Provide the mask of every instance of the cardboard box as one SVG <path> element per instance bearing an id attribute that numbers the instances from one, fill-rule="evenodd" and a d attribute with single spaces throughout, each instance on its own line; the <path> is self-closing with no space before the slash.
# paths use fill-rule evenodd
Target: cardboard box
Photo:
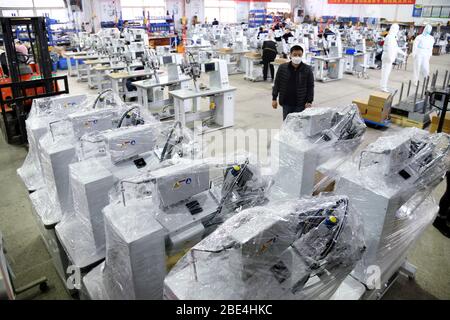
<path id="1" fill-rule="evenodd" d="M 357 98 L 352 101 L 352 103 L 357 105 L 361 115 L 363 115 L 367 113 L 368 101 L 368 99 Z"/>
<path id="2" fill-rule="evenodd" d="M 248 52 L 250 53 L 246 53 L 245 56 L 246 57 L 256 59 L 262 58 L 262 55 L 260 53 L 256 52 Z"/>
<path id="3" fill-rule="evenodd" d="M 232 53 L 233 51 L 233 49 L 231 48 L 223 48 L 219 49 L 219 52 L 224 53 Z"/>
<path id="4" fill-rule="evenodd" d="M 431 124 L 429 131 L 431 133 L 436 133 L 438 128 L 438 125 L 436 124 Z M 442 133 L 443 132 L 450 134 L 450 127 L 443 127 L 442 129 Z"/>
<path id="5" fill-rule="evenodd" d="M 381 115 L 385 117 L 386 119 L 389 114 L 388 110 L 383 108 L 373 107 L 369 105 L 367 108 L 366 114 L 376 116 Z"/>
<path id="6" fill-rule="evenodd" d="M 290 61 L 289 59 L 280 58 L 276 58 L 274 61 L 274 64 L 282 64 L 286 63 Z"/>
<path id="7" fill-rule="evenodd" d="M 439 124 L 440 117 L 438 116 L 436 112 L 432 112 L 434 113 L 430 114 L 431 119 L 431 123 L 437 125 Z M 444 121 L 444 127 L 450 127 L 450 112 L 447 112 Z"/>
<path id="8" fill-rule="evenodd" d="M 412 120 L 408 118 L 404 118 L 403 121 L 402 125 L 405 127 L 415 127 L 423 130 L 426 125 L 426 123 L 424 123 L 417 121 Z"/>
<path id="9" fill-rule="evenodd" d="M 440 118 L 436 112 L 431 112 L 433 113 L 430 113 L 431 123 L 430 130 L 429 128 L 430 133 L 436 133 L 439 123 Z M 446 133 L 450 133 L 450 113 L 446 113 L 443 126 L 442 131 Z"/>
<path id="10" fill-rule="evenodd" d="M 375 92 L 370 95 L 368 105 L 373 107 L 384 108 L 386 102 L 390 96 L 390 93 L 382 92 Z"/>
<path id="11" fill-rule="evenodd" d="M 404 117 L 399 115 L 393 114 L 391 112 L 390 116 L 391 122 L 398 125 L 402 126 L 403 125 L 403 121 Z"/>
<path id="12" fill-rule="evenodd" d="M 363 118 L 368 120 L 380 123 L 384 122 L 387 118 L 386 116 L 380 113 L 381 114 L 375 115 L 371 115 L 367 114 L 363 116 Z"/>

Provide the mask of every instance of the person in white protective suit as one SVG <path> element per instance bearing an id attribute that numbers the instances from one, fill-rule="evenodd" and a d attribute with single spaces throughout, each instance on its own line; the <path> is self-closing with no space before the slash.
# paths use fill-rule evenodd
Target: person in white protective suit
<path id="1" fill-rule="evenodd" d="M 429 73 L 429 63 L 432 53 L 434 43 L 434 39 L 431 35 L 432 29 L 432 25 L 426 24 L 422 34 L 418 35 L 414 41 L 413 45 L 412 56 L 414 60 L 414 84 L 417 84 L 418 81 L 428 77 Z"/>
<path id="2" fill-rule="evenodd" d="M 388 82 L 391 71 L 398 54 L 402 54 L 402 55 L 406 56 L 406 53 L 401 50 L 398 45 L 397 41 L 397 37 L 399 30 L 399 24 L 392 24 L 390 28 L 389 32 L 384 41 L 382 59 L 381 57 L 382 62 L 381 79 L 380 83 L 380 87 L 382 91 L 388 92 Z"/>

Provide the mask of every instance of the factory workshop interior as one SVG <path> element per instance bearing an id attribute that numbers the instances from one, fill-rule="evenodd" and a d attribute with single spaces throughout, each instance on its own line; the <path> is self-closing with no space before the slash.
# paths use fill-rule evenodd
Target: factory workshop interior
<path id="1" fill-rule="evenodd" d="M 450 300 L 450 111 L 450 1 L 444 0 L 235 0 L 0 0 L 0 300 L 180 300 L 368 300 Z"/>

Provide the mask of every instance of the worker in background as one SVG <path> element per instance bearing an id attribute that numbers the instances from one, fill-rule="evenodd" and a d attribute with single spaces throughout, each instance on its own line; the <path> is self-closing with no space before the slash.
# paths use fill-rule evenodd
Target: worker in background
<path id="1" fill-rule="evenodd" d="M 197 15 L 194 15 L 192 19 L 192 24 L 194 27 L 198 24 L 199 24 L 198 18 Z"/>
<path id="2" fill-rule="evenodd" d="M 267 34 L 268 32 L 267 30 L 263 30 L 265 29 L 261 26 L 259 29 L 259 31 L 257 35 L 257 39 L 260 39 L 260 35 L 263 34 Z"/>
<path id="3" fill-rule="evenodd" d="M 292 37 L 294 37 L 290 29 L 288 28 L 286 28 L 284 33 L 282 37 L 285 41 L 286 43 L 290 42 L 287 40 Z"/>
<path id="4" fill-rule="evenodd" d="M 125 37 L 125 33 L 126 33 L 129 26 L 129 22 L 126 20 L 125 20 L 122 25 L 120 30 L 120 37 L 123 38 Z"/>
<path id="5" fill-rule="evenodd" d="M 28 56 L 28 50 L 26 46 L 18 39 L 16 39 L 14 40 L 15 44 L 15 48 L 16 52 L 24 56 Z"/>
<path id="6" fill-rule="evenodd" d="M 383 48 L 383 53 L 381 58 L 382 64 L 382 68 L 380 84 L 380 89 L 385 92 L 389 92 L 388 87 L 388 83 L 389 77 L 393 67 L 393 63 L 394 63 L 399 53 L 400 54 L 406 57 L 406 53 L 401 50 L 398 45 L 397 38 L 399 31 L 399 25 L 395 23 L 390 26 L 388 35 L 385 38 Z"/>
<path id="7" fill-rule="evenodd" d="M 219 24 L 219 23 L 215 17 L 212 23 L 213 27 L 214 25 L 218 26 Z"/>
<path id="8" fill-rule="evenodd" d="M 286 28 L 291 28 L 292 24 L 291 25 L 291 20 L 288 16 L 284 21 Z"/>
<path id="9" fill-rule="evenodd" d="M 426 24 L 422 33 L 416 37 L 413 44 L 412 55 L 414 62 L 413 68 L 414 72 L 414 84 L 417 84 L 418 81 L 423 79 L 429 76 L 429 66 L 435 40 L 431 34 L 432 30 L 432 26 L 430 24 Z"/>
<path id="10" fill-rule="evenodd" d="M 328 55 L 328 42 L 324 36 L 323 34 L 318 34 L 318 47 L 323 50 L 323 51 L 325 55 Z"/>
<path id="11" fill-rule="evenodd" d="M 437 217 L 433 223 L 433 226 L 439 230 L 442 234 L 448 238 L 450 238 L 450 188 L 449 190 L 450 184 L 450 171 L 447 171 L 446 177 L 447 183 L 447 187 L 445 192 L 443 196 L 440 201 L 439 205 L 440 209 Z"/>
<path id="12" fill-rule="evenodd" d="M 324 31 L 324 35 L 326 40 L 328 36 L 333 36 L 336 34 L 327 27 Z"/>
<path id="13" fill-rule="evenodd" d="M 289 42 L 289 38 L 293 38 L 294 37 L 290 29 L 289 28 L 285 28 L 284 33 L 282 36 L 283 41 L 284 39 L 284 44 L 282 41 L 280 44 L 282 49 L 281 49 L 283 57 L 283 58 L 287 58 L 289 50 L 289 45 L 288 47 Z"/>
<path id="14" fill-rule="evenodd" d="M 29 64 L 28 65 L 29 60 L 28 49 L 20 40 L 16 39 L 14 40 L 15 44 L 15 47 L 17 59 L 19 63 L 18 65 L 19 67 L 19 73 L 22 75 L 32 74 L 33 72 Z"/>
<path id="15" fill-rule="evenodd" d="M 9 72 L 8 65 L 6 57 L 6 52 L 2 49 L 0 49 L 0 62 L 3 74 L 4 75 L 7 77 L 9 77 Z"/>
<path id="16" fill-rule="evenodd" d="M 300 112 L 307 108 L 311 107 L 314 97 L 314 75 L 311 67 L 302 62 L 303 48 L 299 45 L 294 45 L 290 50 L 290 62 L 280 65 L 276 75 L 272 92 L 272 105 L 273 109 L 277 109 L 278 105 L 277 98 L 283 109 L 283 121 L 289 113 Z"/>
<path id="17" fill-rule="evenodd" d="M 277 45 L 274 39 L 273 33 L 269 33 L 267 38 L 263 43 L 262 47 L 263 55 L 262 53 L 263 69 L 263 77 L 265 82 L 267 79 L 268 69 L 270 68 L 271 77 L 272 83 L 274 79 L 274 66 L 270 63 L 274 61 L 277 55 Z"/>

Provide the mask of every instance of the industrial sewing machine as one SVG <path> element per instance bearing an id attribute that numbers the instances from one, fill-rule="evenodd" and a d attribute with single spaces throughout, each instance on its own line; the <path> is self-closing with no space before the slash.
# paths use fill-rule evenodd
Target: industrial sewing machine
<path id="1" fill-rule="evenodd" d="M 138 29 L 126 28 L 123 33 L 123 36 L 125 40 L 131 44 L 131 43 L 136 42 L 142 42 L 145 44 L 149 44 L 148 40 L 149 40 L 147 32 L 145 29 Z"/>
<path id="2" fill-rule="evenodd" d="M 109 192 L 117 182 L 133 177 L 145 174 L 162 166 L 162 160 L 167 160 L 178 157 L 194 157 L 194 150 L 192 146 L 192 139 L 183 132 L 174 139 L 167 136 L 172 128 L 172 124 L 156 122 L 137 126 L 113 129 L 83 137 L 81 148 L 83 160 L 69 165 L 70 183 L 74 212 L 64 214 L 62 220 L 56 227 L 56 233 L 66 253 L 71 265 L 76 267 L 84 273 L 105 257 L 105 229 L 102 209 L 109 204 Z M 164 149 L 161 154 L 160 148 Z"/>
<path id="3" fill-rule="evenodd" d="M 335 36 L 328 36 L 329 40 L 323 42 L 327 45 L 323 48 L 328 50 L 328 54 L 324 56 L 312 56 L 311 58 L 314 62 L 314 68 L 315 80 L 325 82 L 342 79 L 345 65 L 344 57 L 342 55 L 342 47 L 341 36 L 337 30 Z"/>
<path id="4" fill-rule="evenodd" d="M 211 124 L 216 127 L 207 130 L 215 130 L 234 125 L 234 100 L 236 88 L 230 86 L 226 61 L 217 59 L 212 60 L 201 64 L 194 61 L 185 70 L 185 74 L 192 75 L 194 82 L 194 89 L 184 89 L 171 91 L 170 93 L 174 100 L 175 116 L 175 120 L 181 122 L 183 126 L 190 122 L 198 120 L 205 121 L 211 120 Z M 196 80 L 201 71 L 209 76 L 209 86 L 203 85 L 197 86 Z M 205 98 L 209 99 L 209 110 L 203 112 L 200 108 L 200 98 Z M 203 127 L 202 125 L 201 131 L 206 132 Z"/>
<path id="5" fill-rule="evenodd" d="M 261 178 L 258 168 L 250 164 L 248 160 L 233 165 L 219 164 L 213 159 L 208 160 L 186 161 L 154 171 L 148 176 L 122 181 L 122 200 L 111 203 L 104 210 L 107 237 L 106 262 L 94 269 L 82 279 L 88 297 L 92 299 L 163 299 L 163 283 L 166 272 L 180 257 L 183 253 L 207 235 L 237 210 L 264 202 L 267 181 Z M 133 187 L 143 195 L 137 197 L 134 192 L 128 193 L 133 195 L 130 199 L 125 196 L 127 186 Z"/>
<path id="6" fill-rule="evenodd" d="M 408 250 L 423 231 L 433 220 L 438 210 L 436 204 L 427 204 L 427 197 L 442 180 L 450 165 L 449 151 L 450 147 L 450 137 L 445 134 L 431 134 L 415 128 L 407 128 L 396 134 L 380 138 L 365 149 L 357 163 L 349 164 L 342 170 L 342 175 L 336 186 L 336 193 L 348 196 L 352 204 L 363 216 L 364 223 L 364 234 L 367 250 L 351 276 L 370 290 L 363 290 L 357 298 L 373 299 L 380 298 L 398 276 L 399 270 L 414 278 L 415 268 L 405 261 Z M 373 277 L 374 268 L 378 268 L 379 279 Z"/>
<path id="7" fill-rule="evenodd" d="M 85 108 L 77 112 L 71 113 L 67 117 L 50 122 L 48 132 L 39 141 L 39 148 L 42 171 L 48 190 L 49 201 L 53 209 L 45 213 L 46 215 L 41 217 L 44 225 L 55 225 L 60 219 L 63 212 L 70 211 L 72 203 L 69 194 L 69 164 L 77 160 L 77 149 L 80 139 L 83 135 L 88 133 L 110 129 L 117 126 L 120 120 L 125 114 L 124 125 L 135 125 L 144 122 L 133 116 L 128 117 L 129 106 L 124 106 L 119 97 L 115 96 L 109 95 L 110 91 L 103 91 L 92 104 L 88 104 Z M 136 112 L 134 109 L 131 113 Z"/>
<path id="8" fill-rule="evenodd" d="M 29 147 L 28 154 L 21 168 L 17 168 L 17 173 L 29 191 L 35 191 L 45 186 L 43 182 L 41 170 L 41 163 L 39 149 L 39 141 L 48 131 L 49 123 L 76 111 L 79 106 L 85 103 L 88 98 L 86 95 L 61 95 L 59 96 L 34 99 L 29 115 L 26 121 L 25 120 Z"/>
<path id="9" fill-rule="evenodd" d="M 352 209 L 347 196 L 324 196 L 292 200 L 247 209 L 230 218 L 213 233 L 192 248 L 175 266 L 165 279 L 164 294 L 166 299 L 225 299 L 325 299 L 331 296 L 350 272 L 360 258 L 364 249 L 364 244 L 360 227 L 359 213 Z"/>
<path id="10" fill-rule="evenodd" d="M 289 114 L 282 127 L 280 134 L 275 137 L 274 145 L 278 146 L 273 149 L 273 158 L 277 160 L 273 163 L 276 164 L 273 190 L 271 197 L 275 199 L 288 197 L 311 196 L 315 190 L 330 181 L 316 181 L 316 170 L 325 175 L 333 175 L 334 171 L 348 159 L 361 142 L 366 128 L 355 104 L 341 110 L 329 108 L 309 108 L 300 113 Z"/>

